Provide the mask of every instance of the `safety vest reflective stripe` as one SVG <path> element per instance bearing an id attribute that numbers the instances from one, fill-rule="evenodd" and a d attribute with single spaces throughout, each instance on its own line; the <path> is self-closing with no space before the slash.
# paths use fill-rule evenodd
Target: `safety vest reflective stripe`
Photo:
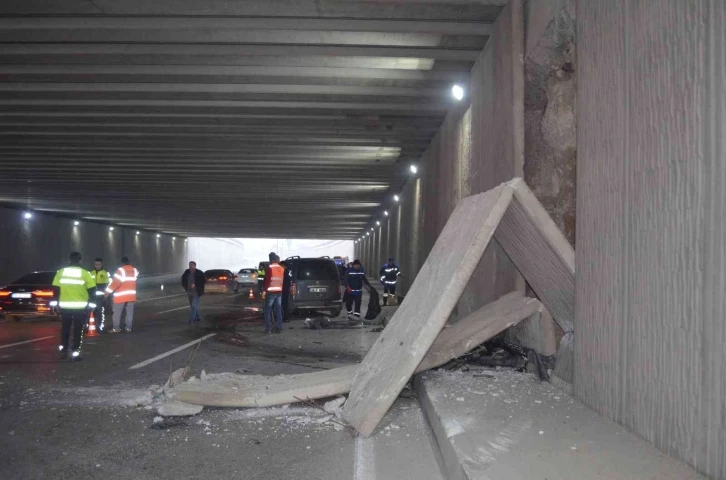
<path id="1" fill-rule="evenodd" d="M 347 273 L 350 275 L 364 275 L 365 273 L 361 271 L 351 271 Z"/>
<path id="2" fill-rule="evenodd" d="M 59 269 L 53 281 L 53 285 L 60 288 L 60 293 L 58 301 L 58 305 L 65 308 L 86 308 L 89 296 L 88 290 L 95 288 L 95 282 L 91 274 L 80 267 L 74 266 Z"/>
<path id="3" fill-rule="evenodd" d="M 274 263 L 269 266 L 271 275 L 270 276 L 270 282 L 267 291 L 271 293 L 278 293 L 283 291 L 284 268 L 280 264 Z"/>
<path id="4" fill-rule="evenodd" d="M 138 270 L 130 265 L 124 265 L 117 270 L 114 274 L 112 283 L 106 288 L 105 292 L 109 294 L 113 293 L 114 297 L 114 302 L 119 303 L 132 302 L 136 301 L 136 283 L 138 276 Z"/>
<path id="5" fill-rule="evenodd" d="M 118 297 L 128 295 L 136 295 L 137 292 L 134 290 L 129 290 L 127 291 L 116 292 L 113 296 Z"/>
<path id="6" fill-rule="evenodd" d="M 60 301 L 58 305 L 62 308 L 81 309 L 88 307 L 88 302 L 78 301 Z"/>
<path id="7" fill-rule="evenodd" d="M 102 291 L 96 291 L 96 296 L 100 296 L 104 295 L 104 292 Z"/>
<path id="8" fill-rule="evenodd" d="M 390 285 L 394 285 L 398 282 L 395 280 L 393 281 L 386 281 L 383 283 Z"/>

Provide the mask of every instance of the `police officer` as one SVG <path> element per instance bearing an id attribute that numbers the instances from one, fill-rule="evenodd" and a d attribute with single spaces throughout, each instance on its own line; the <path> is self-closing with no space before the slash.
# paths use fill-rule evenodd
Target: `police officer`
<path id="1" fill-rule="evenodd" d="M 383 304 L 387 305 L 389 296 L 393 297 L 395 295 L 398 276 L 402 275 L 398 267 L 395 263 L 393 258 L 389 258 L 387 263 L 382 266 L 379 273 L 381 282 L 384 288 L 383 300 Z"/>
<path id="2" fill-rule="evenodd" d="M 258 266 L 257 278 L 258 280 L 258 288 L 260 293 L 264 293 L 264 288 L 266 272 L 266 262 L 260 262 Z"/>
<path id="3" fill-rule="evenodd" d="M 96 282 L 96 288 L 95 295 L 96 307 L 94 311 L 94 317 L 98 331 L 103 334 L 105 327 L 106 299 L 104 297 L 104 291 L 109 282 L 109 277 L 108 272 L 104 269 L 102 258 L 96 258 L 94 264 L 94 269 L 89 272 Z"/>
<path id="4" fill-rule="evenodd" d="M 373 288 L 366 277 L 365 272 L 361 265 L 360 261 L 356 259 L 352 264 L 352 268 L 348 269 L 345 276 L 346 298 L 346 308 L 349 316 L 353 315 L 356 319 L 360 319 L 360 314 L 363 286 L 364 284 L 371 288 Z"/>
<path id="5" fill-rule="evenodd" d="M 62 320 L 62 326 L 59 353 L 61 359 L 68 359 L 68 346 L 71 327 L 73 327 L 73 341 L 71 357 L 71 361 L 77 361 L 81 360 L 80 354 L 81 350 L 83 330 L 89 310 L 96 308 L 95 300 L 96 284 L 91 274 L 80 266 L 82 257 L 80 253 L 74 251 L 70 256 L 69 266 L 58 270 L 53 281 L 53 286 L 58 287 L 58 298 L 53 301 L 57 313 L 59 310 Z"/>

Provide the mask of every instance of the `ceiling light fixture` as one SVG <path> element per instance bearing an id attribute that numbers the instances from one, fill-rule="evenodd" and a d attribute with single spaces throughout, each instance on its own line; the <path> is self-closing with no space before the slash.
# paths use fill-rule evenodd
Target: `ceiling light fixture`
<path id="1" fill-rule="evenodd" d="M 109 228 L 109 231 L 113 231 L 114 229 L 113 225 L 112 227 L 111 225 Z"/>
<path id="2" fill-rule="evenodd" d="M 140 231 L 136 231 L 135 233 L 137 236 L 140 235 Z"/>
<path id="3" fill-rule="evenodd" d="M 414 164 L 413 163 L 410 167 L 410 170 L 412 174 L 416 174 L 418 171 L 418 167 Z"/>
<path id="4" fill-rule="evenodd" d="M 399 202 L 400 200 L 400 199 L 399 195 L 394 195 L 393 198 L 395 202 Z"/>
<path id="5" fill-rule="evenodd" d="M 80 222 L 76 220 L 76 221 L 73 222 L 74 226 L 78 226 L 80 223 Z"/>
<path id="6" fill-rule="evenodd" d="M 24 219 L 28 220 L 32 218 L 33 216 L 34 215 L 30 212 L 25 212 L 23 215 Z"/>
<path id="7" fill-rule="evenodd" d="M 457 101 L 461 101 L 464 97 L 464 88 L 459 85 L 453 85 L 451 90 L 452 94 L 452 95 Z"/>
<path id="8" fill-rule="evenodd" d="M 162 235 L 158 234 L 157 233 L 156 238 L 160 238 L 161 236 Z"/>
<path id="9" fill-rule="evenodd" d="M 389 215 L 388 211 L 385 211 L 383 212 L 384 216 L 388 216 Z"/>

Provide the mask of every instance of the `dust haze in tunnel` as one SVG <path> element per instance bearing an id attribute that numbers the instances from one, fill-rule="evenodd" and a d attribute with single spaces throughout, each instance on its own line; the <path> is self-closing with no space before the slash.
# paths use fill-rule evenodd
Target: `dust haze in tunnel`
<path id="1" fill-rule="evenodd" d="M 189 260 L 195 260 L 201 270 L 213 268 L 228 268 L 236 271 L 241 268 L 256 267 L 260 261 L 267 261 L 269 253 L 274 251 L 283 259 L 292 256 L 308 257 L 335 256 L 347 257 L 353 260 L 353 241 L 337 240 L 293 239 L 256 238 L 213 238 L 193 237 L 188 240 L 188 250 Z"/>

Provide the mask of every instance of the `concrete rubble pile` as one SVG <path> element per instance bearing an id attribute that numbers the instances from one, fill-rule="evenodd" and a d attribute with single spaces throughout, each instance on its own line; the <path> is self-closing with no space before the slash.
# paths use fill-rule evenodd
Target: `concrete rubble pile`
<path id="1" fill-rule="evenodd" d="M 189 372 L 175 373 L 176 381 L 170 381 L 164 391 L 167 403 L 159 408 L 176 412 L 205 406 L 228 407 L 266 407 L 349 394 L 339 417 L 365 436 L 371 435 L 413 374 L 440 366 L 474 349 L 496 335 L 523 321 L 554 320 L 564 333 L 552 378 L 553 383 L 567 390 L 572 380 L 572 339 L 574 312 L 574 251 L 522 179 L 516 178 L 491 190 L 462 200 L 450 217 L 406 297 L 361 363 L 333 369 L 304 374 L 268 376 L 228 373 L 205 375 L 180 382 Z M 512 292 L 451 324 L 446 323 L 492 237 L 497 240 L 539 299 L 526 297 L 521 291 Z M 443 270 L 452 277 L 443 288 L 436 279 Z"/>

